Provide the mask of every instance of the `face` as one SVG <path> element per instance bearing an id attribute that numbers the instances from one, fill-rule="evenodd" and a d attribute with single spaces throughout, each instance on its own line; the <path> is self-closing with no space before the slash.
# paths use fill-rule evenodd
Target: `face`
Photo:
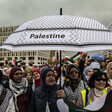
<path id="1" fill-rule="evenodd" d="M 110 68 L 108 69 L 109 77 L 110 78 L 112 78 L 112 62 L 110 62 L 107 64 L 107 68 Z"/>
<path id="2" fill-rule="evenodd" d="M 58 75 L 57 71 L 55 69 L 54 71 L 55 77 L 59 76 Z"/>
<path id="3" fill-rule="evenodd" d="M 27 73 L 26 78 L 27 80 L 31 80 L 32 78 L 31 74 L 29 73 Z"/>
<path id="4" fill-rule="evenodd" d="M 21 70 L 17 70 L 14 75 L 14 80 L 16 83 L 20 83 L 22 81 L 23 75 Z"/>
<path id="5" fill-rule="evenodd" d="M 93 69 L 89 69 L 87 75 L 87 76 L 91 76 L 93 73 Z"/>
<path id="6" fill-rule="evenodd" d="M 36 80 L 39 80 L 40 78 L 40 74 L 38 72 L 34 72 L 33 74 L 33 78 Z"/>
<path id="7" fill-rule="evenodd" d="M 106 84 L 106 79 L 104 75 L 103 74 L 102 78 L 97 78 L 94 83 L 95 88 L 99 90 L 103 90 L 105 88 Z"/>
<path id="8" fill-rule="evenodd" d="M 101 62 L 100 66 L 101 65 L 103 67 L 107 66 L 106 65 L 106 62 Z"/>
<path id="9" fill-rule="evenodd" d="M 70 73 L 70 78 L 73 79 L 78 79 L 79 73 L 79 71 L 74 67 L 75 68 L 71 68 Z"/>
<path id="10" fill-rule="evenodd" d="M 55 80 L 55 74 L 51 71 L 49 71 L 46 76 L 46 83 L 48 86 L 52 86 L 56 83 Z"/>

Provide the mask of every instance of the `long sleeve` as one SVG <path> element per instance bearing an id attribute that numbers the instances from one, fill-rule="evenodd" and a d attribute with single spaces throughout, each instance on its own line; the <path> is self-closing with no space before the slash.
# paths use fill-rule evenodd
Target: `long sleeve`
<path id="1" fill-rule="evenodd" d="M 16 112 L 14 103 L 13 96 L 10 100 L 8 108 L 6 112 Z"/>
<path id="2" fill-rule="evenodd" d="M 35 93 L 33 93 L 31 99 L 28 112 L 37 112 L 36 107 L 35 97 Z"/>

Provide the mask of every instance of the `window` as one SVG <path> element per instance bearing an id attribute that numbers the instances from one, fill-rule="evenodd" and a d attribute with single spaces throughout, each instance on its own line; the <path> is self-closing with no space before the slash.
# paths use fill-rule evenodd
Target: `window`
<path id="1" fill-rule="evenodd" d="M 34 60 L 36 58 L 32 57 L 28 57 L 28 60 Z"/>
<path id="2" fill-rule="evenodd" d="M 21 59 L 26 60 L 26 57 L 20 57 Z"/>
<path id="3" fill-rule="evenodd" d="M 40 60 L 40 57 L 38 57 L 38 60 Z"/>
<path id="4" fill-rule="evenodd" d="M 5 59 L 3 58 L 2 56 L 0 59 L 1 61 Z"/>

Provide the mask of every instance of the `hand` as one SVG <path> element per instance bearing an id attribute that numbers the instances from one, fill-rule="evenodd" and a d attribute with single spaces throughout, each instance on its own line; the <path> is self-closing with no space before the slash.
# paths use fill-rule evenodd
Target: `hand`
<path id="1" fill-rule="evenodd" d="M 73 103 L 76 104 L 76 101 L 74 100 L 69 100 Z"/>
<path id="2" fill-rule="evenodd" d="M 110 84 L 108 88 L 107 87 L 107 92 L 108 92 L 112 90 L 112 86 Z"/>
<path id="3" fill-rule="evenodd" d="M 58 90 L 57 92 L 58 98 L 66 98 L 66 96 L 64 90 Z"/>
<path id="4" fill-rule="evenodd" d="M 83 61 L 84 60 L 85 60 L 87 55 L 86 51 L 85 53 L 84 51 L 81 56 Z"/>

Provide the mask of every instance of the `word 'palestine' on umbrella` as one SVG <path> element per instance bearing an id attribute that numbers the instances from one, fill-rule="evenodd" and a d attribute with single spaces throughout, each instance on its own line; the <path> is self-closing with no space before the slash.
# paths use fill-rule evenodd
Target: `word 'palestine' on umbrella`
<path id="1" fill-rule="evenodd" d="M 41 34 L 37 35 L 33 34 L 30 35 L 30 39 L 33 38 L 37 39 L 40 38 L 65 38 L 65 35 L 64 34 L 60 35 L 61 34 L 57 34 L 53 33 L 55 34 L 50 34 L 44 35 L 46 34 Z"/>

